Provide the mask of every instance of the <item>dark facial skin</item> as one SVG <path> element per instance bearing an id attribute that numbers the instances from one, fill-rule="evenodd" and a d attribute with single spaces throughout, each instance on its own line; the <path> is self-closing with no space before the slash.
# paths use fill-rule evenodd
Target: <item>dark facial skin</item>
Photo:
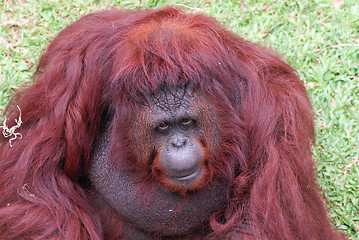
<path id="1" fill-rule="evenodd" d="M 209 218 L 226 204 L 228 184 L 216 178 L 211 178 L 209 163 L 219 137 L 219 132 L 213 107 L 187 87 L 179 87 L 171 90 L 165 89 L 154 95 L 148 95 L 146 103 L 142 105 L 140 111 L 135 115 L 130 135 L 134 145 L 136 162 L 139 167 L 131 170 L 120 164 L 114 164 L 115 160 L 111 159 L 109 155 L 111 129 L 107 128 L 98 138 L 89 169 L 89 178 L 98 197 L 104 199 L 110 207 L 126 221 L 134 227 L 136 233 L 126 230 L 131 233 L 124 239 L 152 239 L 153 234 L 164 236 L 172 236 L 179 240 L 181 236 L 192 233 L 207 234 L 210 230 L 209 225 Z M 152 181 L 145 181 L 137 171 L 142 171 L 149 171 L 153 176 Z"/>
<path id="2" fill-rule="evenodd" d="M 137 162 L 145 168 L 151 168 L 161 182 L 174 191 L 184 192 L 201 188 L 210 177 L 210 172 L 208 168 L 208 164 L 209 158 L 213 153 L 219 139 L 219 133 L 216 115 L 212 106 L 206 101 L 195 93 L 190 86 L 178 86 L 180 87 L 169 89 L 165 88 L 156 94 L 148 95 L 146 103 L 142 106 L 135 118 L 132 134 L 132 137 L 137 154 Z"/>

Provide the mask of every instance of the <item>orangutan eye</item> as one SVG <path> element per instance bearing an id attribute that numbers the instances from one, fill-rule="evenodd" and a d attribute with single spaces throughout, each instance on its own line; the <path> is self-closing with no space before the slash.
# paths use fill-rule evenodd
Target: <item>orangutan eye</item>
<path id="1" fill-rule="evenodd" d="M 162 133 L 163 133 L 163 134 L 168 132 L 170 128 L 170 126 L 167 122 L 163 122 L 159 124 L 156 129 L 158 131 L 156 132 Z"/>
<path id="2" fill-rule="evenodd" d="M 193 119 L 187 118 L 183 118 L 180 123 L 180 126 L 185 129 L 187 129 L 194 125 L 194 121 L 195 122 Z"/>

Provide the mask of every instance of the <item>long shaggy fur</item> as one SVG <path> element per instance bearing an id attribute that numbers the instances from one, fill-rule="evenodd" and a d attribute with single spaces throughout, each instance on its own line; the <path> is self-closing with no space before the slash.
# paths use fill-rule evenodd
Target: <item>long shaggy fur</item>
<path id="1" fill-rule="evenodd" d="M 123 122 L 138 109 L 138 103 L 145 93 L 158 90 L 165 82 L 167 86 L 176 86 L 180 83 L 191 83 L 213 102 L 220 122 L 221 140 L 215 163 L 212 163 L 213 172 L 231 181 L 230 197 L 225 209 L 221 209 L 209 220 L 213 231 L 206 239 L 326 239 L 343 239 L 330 225 L 314 175 L 311 147 L 314 136 L 312 110 L 305 88 L 292 69 L 271 52 L 244 40 L 223 28 L 214 20 L 203 15 L 187 14 L 175 8 L 166 8 L 139 12 L 114 10 L 87 15 L 65 29 L 53 40 L 40 60 L 33 83 L 20 91 L 13 97 L 7 109 L 8 125 L 20 116 L 17 105 L 21 107 L 23 124 L 18 130 L 23 138 L 14 140 L 11 148 L 6 138 L 0 138 L 0 239 L 104 239 L 103 222 L 88 193 L 80 183 L 79 179 L 86 174 L 96 134 L 104 111 L 112 112 L 115 123 Z M 123 130 L 117 129 L 113 137 Z"/>

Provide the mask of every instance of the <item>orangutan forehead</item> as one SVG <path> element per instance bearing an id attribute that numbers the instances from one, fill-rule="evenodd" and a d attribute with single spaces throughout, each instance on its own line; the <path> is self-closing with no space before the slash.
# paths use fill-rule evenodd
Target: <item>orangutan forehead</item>
<path id="1" fill-rule="evenodd" d="M 164 87 L 160 89 L 157 93 L 153 94 L 148 98 L 150 106 L 151 106 L 152 110 L 164 112 L 169 113 L 175 115 L 176 112 L 191 108 L 193 104 L 192 100 L 193 100 L 194 96 L 192 88 L 193 87 L 180 85 L 180 86 L 170 88 Z"/>

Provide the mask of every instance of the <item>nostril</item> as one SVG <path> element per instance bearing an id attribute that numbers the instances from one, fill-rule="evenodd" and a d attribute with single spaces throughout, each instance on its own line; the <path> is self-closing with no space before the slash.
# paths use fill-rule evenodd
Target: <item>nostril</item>
<path id="1" fill-rule="evenodd" d="M 177 147 L 177 148 L 185 146 L 187 142 L 187 139 L 183 137 L 177 137 L 173 139 L 172 138 L 171 143 L 173 147 Z"/>

